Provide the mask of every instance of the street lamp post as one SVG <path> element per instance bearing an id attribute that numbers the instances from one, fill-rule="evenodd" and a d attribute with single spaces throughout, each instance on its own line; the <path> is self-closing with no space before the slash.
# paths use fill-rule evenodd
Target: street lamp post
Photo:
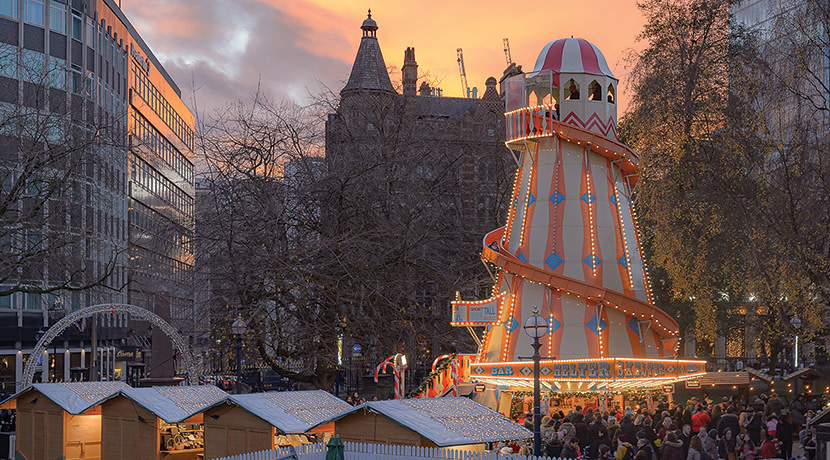
<path id="1" fill-rule="evenodd" d="M 795 329 L 795 336 L 794 345 L 793 358 L 795 370 L 799 370 L 799 362 L 798 349 L 799 337 L 798 335 L 802 322 L 797 316 L 793 316 L 790 321 L 791 326 Z"/>
<path id="2" fill-rule="evenodd" d="M 242 335 L 247 331 L 247 325 L 240 315 L 233 323 L 231 329 L 235 336 L 236 340 L 236 394 L 241 394 L 241 361 Z"/>
<path id="3" fill-rule="evenodd" d="M 533 361 L 533 373 L 534 377 L 533 396 L 533 417 L 534 449 L 533 454 L 539 456 L 541 452 L 541 437 L 540 430 L 541 414 L 540 407 L 541 403 L 540 399 L 540 361 L 542 357 L 539 352 L 541 345 L 540 338 L 546 335 L 548 331 L 548 323 L 546 319 L 538 315 L 538 306 L 533 309 L 533 316 L 527 319 L 524 329 L 528 336 L 533 339 L 533 345 L 534 353 L 532 357 Z"/>
<path id="4" fill-rule="evenodd" d="M 408 367 L 407 359 L 405 355 L 401 353 L 399 353 L 394 356 L 394 361 L 393 363 L 395 371 L 398 376 L 399 380 L 399 387 L 397 393 L 396 398 L 403 399 L 405 396 L 405 372 Z"/>

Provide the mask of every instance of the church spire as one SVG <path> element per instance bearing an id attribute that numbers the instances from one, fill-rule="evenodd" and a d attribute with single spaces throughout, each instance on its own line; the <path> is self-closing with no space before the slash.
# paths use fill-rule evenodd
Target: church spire
<path id="1" fill-rule="evenodd" d="M 395 90 L 391 83 L 377 38 L 376 32 L 378 28 L 376 21 L 372 19 L 371 10 L 369 10 L 367 19 L 363 21 L 361 28 L 363 32 L 360 45 L 347 83 L 341 91 L 341 95 L 353 91 L 369 90 L 386 92 L 396 94 Z"/>

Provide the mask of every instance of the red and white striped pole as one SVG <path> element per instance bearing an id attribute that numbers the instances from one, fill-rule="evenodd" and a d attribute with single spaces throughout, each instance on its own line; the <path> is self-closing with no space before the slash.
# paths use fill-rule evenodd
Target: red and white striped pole
<path id="1" fill-rule="evenodd" d="M 458 364 L 454 359 L 450 365 L 451 367 L 451 379 L 453 387 L 452 390 L 452 394 L 454 397 L 458 396 L 458 392 L 457 385 L 458 381 L 457 376 L 457 370 Z"/>

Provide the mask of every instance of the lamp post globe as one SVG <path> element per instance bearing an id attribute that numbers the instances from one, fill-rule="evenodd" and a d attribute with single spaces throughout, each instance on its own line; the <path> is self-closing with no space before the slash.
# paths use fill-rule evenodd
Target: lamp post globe
<path id="1" fill-rule="evenodd" d="M 232 324 L 231 329 L 236 339 L 236 381 L 235 385 L 236 389 L 236 394 L 241 394 L 241 360 L 242 336 L 247 332 L 247 323 L 239 316 Z"/>

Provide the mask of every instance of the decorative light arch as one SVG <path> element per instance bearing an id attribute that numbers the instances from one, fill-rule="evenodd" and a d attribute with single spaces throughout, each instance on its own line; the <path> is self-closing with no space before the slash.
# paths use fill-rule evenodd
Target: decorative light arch
<path id="1" fill-rule="evenodd" d="M 34 357 L 42 355 L 48 345 L 60 334 L 72 324 L 82 319 L 101 313 L 110 313 L 119 312 L 128 313 L 146 320 L 158 327 L 172 340 L 174 345 L 182 355 L 188 383 L 193 384 L 197 383 L 198 377 L 192 354 L 188 344 L 182 335 L 177 332 L 169 323 L 149 310 L 128 304 L 102 304 L 87 307 L 71 313 L 64 317 L 47 330 L 41 339 L 37 342 L 30 358 L 27 362 L 23 374 L 23 388 L 32 386 L 38 360 Z"/>

